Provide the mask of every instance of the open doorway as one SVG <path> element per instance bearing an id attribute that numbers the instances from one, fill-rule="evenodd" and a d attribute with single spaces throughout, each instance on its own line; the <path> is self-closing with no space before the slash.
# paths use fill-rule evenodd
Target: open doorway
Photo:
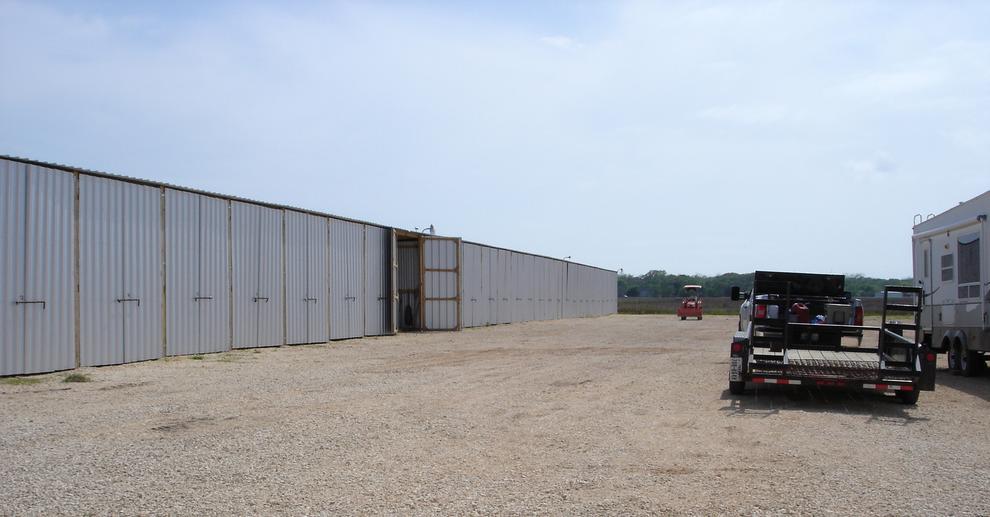
<path id="1" fill-rule="evenodd" d="M 460 266 L 461 240 L 457 238 L 396 231 L 398 307 L 398 331 L 428 330 L 456 330 L 461 328 L 460 294 L 461 289 Z"/>
<path id="2" fill-rule="evenodd" d="M 421 296 L 421 290 L 422 286 L 420 261 L 421 251 L 421 238 L 417 235 L 396 231 L 397 247 L 397 256 L 398 326 L 399 331 L 413 331 L 422 329 Z"/>

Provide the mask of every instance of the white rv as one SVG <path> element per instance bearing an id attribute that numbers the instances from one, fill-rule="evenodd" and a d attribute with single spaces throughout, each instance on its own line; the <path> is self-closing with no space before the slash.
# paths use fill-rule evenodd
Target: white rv
<path id="1" fill-rule="evenodd" d="M 990 350 L 990 323 L 987 318 L 990 307 L 990 227 L 987 222 L 987 216 L 990 212 L 990 190 L 935 216 L 931 215 L 926 219 L 916 215 L 912 241 L 914 280 L 924 288 L 925 300 L 922 321 L 926 339 L 935 350 L 948 352 L 949 366 L 952 371 L 968 376 L 976 374 L 984 364 L 985 356 Z"/>

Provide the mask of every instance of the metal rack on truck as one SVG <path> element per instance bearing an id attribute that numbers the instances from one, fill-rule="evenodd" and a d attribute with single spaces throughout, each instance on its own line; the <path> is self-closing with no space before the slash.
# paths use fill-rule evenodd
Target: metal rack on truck
<path id="1" fill-rule="evenodd" d="M 922 341 L 921 317 L 923 294 L 919 287 L 886 286 L 884 292 L 880 326 L 852 325 L 829 321 L 845 321 L 843 315 L 853 308 L 853 298 L 844 289 L 844 276 L 803 273 L 756 271 L 752 293 L 748 293 L 752 310 L 747 328 L 734 334 L 730 350 L 730 391 L 734 394 L 743 394 L 748 384 L 798 385 L 893 393 L 906 404 L 916 404 L 920 390 L 934 390 L 935 356 Z M 872 346 L 861 338 L 867 333 L 877 333 L 876 345 Z M 906 315 L 910 322 L 889 319 L 896 315 Z M 733 288 L 732 296 L 735 301 L 740 298 L 739 288 Z"/>

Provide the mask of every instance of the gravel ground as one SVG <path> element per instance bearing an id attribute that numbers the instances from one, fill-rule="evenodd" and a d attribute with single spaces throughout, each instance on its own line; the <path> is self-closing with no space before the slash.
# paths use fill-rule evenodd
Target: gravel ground
<path id="1" fill-rule="evenodd" d="M 923 393 L 916 408 L 880 395 L 768 387 L 738 398 L 727 393 L 727 344 L 737 319 L 728 316 L 681 322 L 672 316 L 615 316 L 602 318 L 518 324 L 448 333 L 429 333 L 230 353 L 82 370 L 94 379 L 88 383 L 62 383 L 65 373 L 40 376 L 34 385 L 0 384 L 0 514 L 304 514 L 308 513 L 577 514 L 675 513 L 680 514 L 988 514 L 990 478 L 990 377 L 960 378 L 940 370 L 937 391 Z"/>

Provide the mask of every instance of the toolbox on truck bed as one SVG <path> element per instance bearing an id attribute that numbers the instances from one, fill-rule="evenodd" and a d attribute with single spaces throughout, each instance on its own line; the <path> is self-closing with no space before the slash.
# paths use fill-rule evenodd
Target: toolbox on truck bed
<path id="1" fill-rule="evenodd" d="M 830 322 L 829 317 L 853 306 L 853 298 L 844 290 L 844 276 L 802 273 L 756 271 L 752 293 L 748 293 L 752 311 L 747 327 L 734 334 L 730 350 L 730 392 L 741 395 L 748 384 L 806 385 L 893 392 L 905 403 L 916 404 L 920 390 L 934 390 L 935 356 L 921 340 L 920 316 L 923 300 L 922 289 L 915 287 L 885 286 L 881 326 L 854 325 Z M 863 335 L 874 332 L 877 337 L 876 346 L 864 344 Z M 905 314 L 913 320 L 909 323 L 889 319 L 894 313 Z M 740 299 L 739 288 L 733 288 L 733 299 Z M 899 293 L 895 304 L 891 293 Z"/>

